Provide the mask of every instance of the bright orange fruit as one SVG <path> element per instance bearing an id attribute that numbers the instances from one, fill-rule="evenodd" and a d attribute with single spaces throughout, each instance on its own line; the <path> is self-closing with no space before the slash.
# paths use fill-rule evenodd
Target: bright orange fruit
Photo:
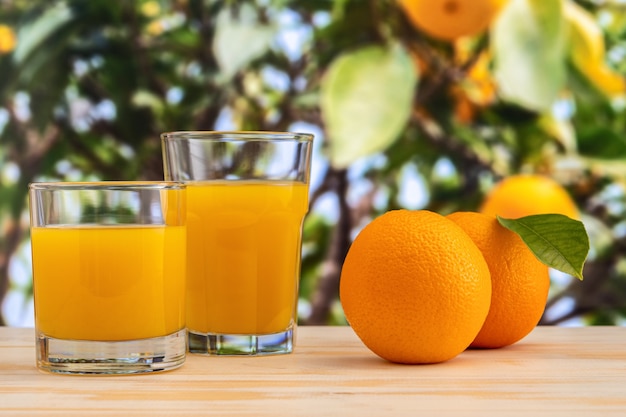
<path id="1" fill-rule="evenodd" d="M 491 215 L 498 215 L 505 218 L 517 218 L 530 215 L 551 213 L 562 214 L 574 219 L 579 219 L 580 216 L 576 204 L 566 190 L 558 183 L 550 177 L 536 174 L 519 174 L 508 177 L 497 183 L 487 195 L 479 211 Z"/>
<path id="2" fill-rule="evenodd" d="M 369 223 L 354 240 L 345 259 L 341 273 L 340 298 L 346 318 L 355 332 L 367 347 L 382 358 L 399 363 L 434 363 L 449 360 L 465 350 L 474 339 L 481 328 L 489 310 L 491 295 L 491 280 L 488 266 L 480 251 L 466 233 L 452 221 L 438 214 L 428 211 L 393 210 L 381 215 Z"/>
<path id="3" fill-rule="evenodd" d="M 444 40 L 452 41 L 464 36 L 473 36 L 485 31 L 492 21 L 508 0 L 397 0 L 409 19 L 416 28 L 425 32 L 434 37 Z"/>
<path id="4" fill-rule="evenodd" d="M 471 345 L 472 347 L 497 348 L 512 344 L 520 340 L 533 330 L 539 321 L 545 309 L 550 283 L 548 267 L 539 261 L 517 234 L 503 227 L 494 216 L 471 212 L 455 212 L 446 217 L 460 226 L 470 237 L 483 254 L 490 271 L 492 286 L 491 302 L 488 315 L 480 331 Z"/>

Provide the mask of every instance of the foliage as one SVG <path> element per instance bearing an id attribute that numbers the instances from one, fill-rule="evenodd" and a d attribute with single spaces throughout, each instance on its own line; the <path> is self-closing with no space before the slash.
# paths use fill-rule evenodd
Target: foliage
<path id="1" fill-rule="evenodd" d="M 567 273 L 583 281 L 582 269 L 589 250 L 589 242 L 584 226 L 581 222 L 560 214 L 541 214 L 528 216 L 516 219 L 505 219 L 497 216 L 499 223 L 508 229 L 518 234 L 533 253 L 543 264 L 562 272 Z"/>
<path id="2" fill-rule="evenodd" d="M 431 38 L 412 25 L 394 0 L 268 0 L 248 1 L 206 0 L 140 0 L 131 2 L 102 0 L 2 1 L 0 7 L 0 298 L 13 291 L 30 293 L 29 283 L 12 276 L 28 245 L 27 184 L 35 180 L 158 179 L 163 177 L 159 133 L 174 130 L 306 130 L 317 135 L 310 212 L 304 226 L 301 320 L 305 323 L 343 323 L 337 300 L 338 276 L 352 236 L 370 219 L 392 208 L 426 208 L 443 214 L 456 210 L 475 210 L 488 188 L 501 177 L 518 172 L 540 172 L 553 176 L 571 192 L 583 213 L 593 249 L 581 282 L 556 275 L 544 323 L 556 323 L 581 316 L 590 323 L 619 323 L 626 314 L 625 222 L 626 215 L 624 127 L 626 123 L 623 78 L 626 68 L 626 12 L 619 1 L 555 0 L 512 0 L 486 33 L 452 42 Z M 588 19 L 577 25 L 572 20 L 581 10 Z"/>

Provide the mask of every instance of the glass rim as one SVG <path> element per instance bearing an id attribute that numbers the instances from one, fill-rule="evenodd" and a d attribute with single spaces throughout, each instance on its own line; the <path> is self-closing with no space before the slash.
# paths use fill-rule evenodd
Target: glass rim
<path id="1" fill-rule="evenodd" d="M 163 140 L 181 140 L 188 139 L 205 140 L 238 141 L 294 141 L 306 143 L 313 141 L 314 135 L 310 133 L 281 131 L 195 131 L 190 130 L 186 131 L 175 131 L 165 132 L 160 135 Z"/>
<path id="2" fill-rule="evenodd" d="M 65 182 L 61 181 L 30 182 L 28 186 L 30 190 L 53 191 L 51 190 L 67 191 L 90 190 L 132 191 L 135 190 L 185 190 L 186 184 L 181 181 L 174 181 L 160 180 L 158 181 L 76 181 L 78 182 L 69 181 Z"/>

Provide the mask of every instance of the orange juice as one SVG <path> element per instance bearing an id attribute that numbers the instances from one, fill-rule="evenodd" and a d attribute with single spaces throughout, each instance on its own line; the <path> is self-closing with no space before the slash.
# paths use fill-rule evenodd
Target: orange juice
<path id="1" fill-rule="evenodd" d="M 34 227 L 31 231 L 33 258 L 34 294 L 37 330 L 52 338 L 104 341 L 134 340 L 168 335 L 184 328 L 185 244 L 185 228 L 181 226 L 107 226 L 93 227 L 74 226 L 70 227 Z"/>
<path id="2" fill-rule="evenodd" d="M 279 181 L 239 181 L 187 182 L 187 223 L 188 229 L 187 327 L 191 332 L 225 334 L 268 334 L 282 332 L 295 323 L 301 250 L 301 231 L 303 218 L 308 208 L 308 187 L 302 183 Z"/>

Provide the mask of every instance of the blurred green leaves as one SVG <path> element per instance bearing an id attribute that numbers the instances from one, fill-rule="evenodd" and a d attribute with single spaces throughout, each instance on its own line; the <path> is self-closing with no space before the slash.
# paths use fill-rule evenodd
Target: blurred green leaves
<path id="1" fill-rule="evenodd" d="M 62 27 L 74 17 L 71 9 L 65 2 L 56 2 L 50 7 L 44 10 L 42 14 L 27 24 L 21 27 L 18 33 L 18 41 L 17 46 L 13 53 L 13 60 L 18 65 L 22 64 L 33 52 L 36 48 L 41 47 L 42 43 L 56 31 Z"/>
<path id="2" fill-rule="evenodd" d="M 597 23 L 593 15 L 581 6 L 568 0 L 565 4 L 565 15 L 568 25 L 568 55 L 571 62 L 584 77 L 600 92 L 609 97 L 614 97 L 626 93 L 626 77 L 613 70 L 606 62 L 606 48 L 604 40 L 604 35 L 601 28 Z"/>
<path id="3" fill-rule="evenodd" d="M 276 29 L 269 24 L 263 24 L 258 21 L 256 10 L 251 4 L 245 3 L 237 9 L 225 8 L 221 10 L 217 17 L 216 33 L 213 42 L 213 48 L 216 59 L 226 79 L 230 79 L 240 70 L 267 51 L 276 33 Z"/>
<path id="4" fill-rule="evenodd" d="M 539 112 L 546 112 L 550 110 L 566 82 L 566 35 L 562 1 L 528 0 L 512 0 L 494 23 L 491 34 L 493 40 L 494 74 L 500 88 L 500 92 L 505 99 Z"/>
<path id="5" fill-rule="evenodd" d="M 301 317 L 308 318 L 310 307 L 321 322 L 342 323 L 335 292 L 343 255 L 356 231 L 375 215 L 404 205 L 441 212 L 476 209 L 489 188 L 506 174 L 535 171 L 556 178 L 575 198 L 589 232 L 591 248 L 583 282 L 555 283 L 556 298 L 572 299 L 575 308 L 550 323 L 592 311 L 600 317 L 622 317 L 626 290 L 619 284 L 626 281 L 626 163 L 624 93 L 607 91 L 623 82 L 626 65 L 626 20 L 622 3 L 575 0 L 512 0 L 486 33 L 450 42 L 433 39 L 413 26 L 395 0 L 263 0 L 138 0 L 133 2 L 102 0 L 36 0 L 0 2 L 0 24 L 19 35 L 17 50 L 0 53 L 0 299 L 10 283 L 8 264 L 20 259 L 16 251 L 27 243 L 26 184 L 31 180 L 162 179 L 162 164 L 158 136 L 162 131 L 231 129 L 312 131 L 317 134 L 311 207 L 305 223 L 302 260 Z M 584 63 L 602 60 L 589 71 Z"/>
<path id="6" fill-rule="evenodd" d="M 361 157 L 385 150 L 396 140 L 408 121 L 411 111 L 411 103 L 418 80 L 417 73 L 408 53 L 400 45 L 382 46 L 375 45 L 346 52 L 331 64 L 322 82 L 320 104 L 329 137 L 329 158 L 334 167 L 345 168 Z"/>

